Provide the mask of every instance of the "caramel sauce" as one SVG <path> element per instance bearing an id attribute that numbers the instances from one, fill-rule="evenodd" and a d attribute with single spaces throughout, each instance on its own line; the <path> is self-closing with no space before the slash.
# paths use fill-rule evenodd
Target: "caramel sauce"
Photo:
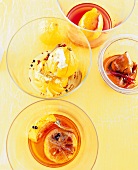
<path id="1" fill-rule="evenodd" d="M 137 75 L 137 64 L 133 62 L 133 66 L 132 73 L 130 75 L 124 74 L 126 73 L 121 73 L 117 71 L 112 70 L 112 69 L 111 65 L 113 61 L 119 57 L 119 55 L 113 55 L 115 56 L 111 56 L 105 59 L 103 63 L 104 69 L 109 79 L 116 85 L 122 88 L 132 88 L 136 86 L 135 81 L 135 79 Z"/>
<path id="2" fill-rule="evenodd" d="M 48 167 L 58 167 L 63 166 L 67 164 L 73 160 L 76 156 L 79 151 L 80 146 L 81 142 L 80 135 L 79 131 L 76 125 L 68 118 L 64 116 L 55 114 L 53 115 L 57 118 L 56 119 L 60 121 L 61 126 L 62 126 L 68 129 L 72 129 L 73 130 L 73 134 L 74 134 L 77 140 L 77 150 L 74 152 L 76 152 L 73 158 L 71 159 L 67 162 L 61 164 L 60 162 L 59 164 L 52 161 L 48 159 L 44 152 L 44 142 L 46 137 L 52 130 L 56 129 L 60 129 L 61 128 L 56 125 L 57 124 L 52 123 L 46 130 L 43 135 L 38 141 L 37 143 L 34 142 L 29 139 L 28 140 L 28 144 L 30 151 L 32 155 L 35 159 L 37 161 L 41 164 Z"/>

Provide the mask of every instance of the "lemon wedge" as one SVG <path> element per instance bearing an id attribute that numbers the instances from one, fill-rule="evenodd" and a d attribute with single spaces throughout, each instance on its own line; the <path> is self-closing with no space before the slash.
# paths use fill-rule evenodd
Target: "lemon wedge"
<path id="1" fill-rule="evenodd" d="M 35 123 L 34 123 L 32 127 L 29 131 L 28 137 L 31 141 L 36 142 L 40 139 L 38 138 L 41 138 L 43 134 L 47 127 L 48 129 L 49 125 L 52 125 L 50 124 L 56 122 L 56 117 L 52 114 L 49 115 L 47 115 L 42 118 Z"/>
<path id="2" fill-rule="evenodd" d="M 103 28 L 103 18 L 99 11 L 95 8 L 91 8 L 93 9 L 89 11 L 84 14 L 80 20 L 78 24 L 81 27 L 86 29 L 95 31 L 96 32 L 83 31 L 86 36 L 87 37 L 89 41 L 96 39 L 101 35 L 101 32 Z"/>

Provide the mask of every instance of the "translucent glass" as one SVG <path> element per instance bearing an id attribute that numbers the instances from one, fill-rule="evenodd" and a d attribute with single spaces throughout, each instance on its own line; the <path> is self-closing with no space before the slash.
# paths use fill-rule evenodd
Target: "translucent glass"
<path id="1" fill-rule="evenodd" d="M 60 19 L 56 18 L 39 18 L 28 23 L 19 29 L 16 33 L 12 38 L 9 44 L 7 52 L 7 62 L 8 70 L 12 78 L 17 85 L 19 87 L 25 92 L 29 94 L 30 95 L 41 98 L 51 98 L 40 94 L 40 92 L 35 89 L 30 82 L 29 77 L 29 68 L 34 58 L 43 52 L 48 50 L 49 51 L 53 50 L 57 44 L 61 44 L 65 43 L 67 46 L 71 47 L 77 58 L 79 63 L 78 64 L 78 68 L 81 72 L 82 74 L 82 78 L 80 84 L 75 88 L 71 91 L 60 96 L 63 96 L 69 94 L 73 92 L 81 86 L 86 78 L 90 70 L 92 62 L 92 55 L 90 46 L 88 41 L 83 33 L 68 22 L 65 20 Z M 80 46 L 74 42 L 77 36 L 78 41 L 86 45 L 84 46 Z M 55 32 L 54 26 L 59 28 Z"/>
<path id="2" fill-rule="evenodd" d="M 81 28 L 84 31 L 93 33 L 97 32 L 101 32 L 101 35 L 97 38 L 93 40 L 89 40 L 91 47 L 96 47 L 100 45 L 112 35 L 115 34 L 116 29 L 119 29 L 120 24 L 121 25 L 128 19 L 132 12 L 134 8 L 135 4 L 135 0 L 110 0 L 112 1 L 106 0 L 65 0 L 57 0 L 58 5 L 65 18 L 70 22 L 70 21 L 67 16 L 69 12 L 73 7 L 75 11 L 76 10 L 80 11 L 76 8 L 80 8 L 79 7 L 80 4 L 84 4 L 83 8 L 87 7 L 88 9 L 90 5 L 87 4 L 90 3 L 95 4 L 101 7 L 108 13 L 111 19 L 112 25 L 113 26 L 109 29 L 100 31 L 94 30 L 96 31 L 92 31 Z M 76 7 L 74 6 L 78 6 L 78 7 Z M 77 13 L 76 14 L 77 16 Z"/>
<path id="3" fill-rule="evenodd" d="M 91 120 L 87 115 L 85 112 L 75 105 L 66 101 L 60 100 L 44 100 L 35 103 L 27 107 L 22 111 L 19 114 L 15 119 L 12 124 L 9 130 L 7 138 L 7 155 L 11 166 L 13 170 L 51 170 L 52 168 L 44 166 L 35 160 L 30 151 L 28 145 L 28 133 L 33 123 L 46 115 L 51 114 L 51 112 L 54 114 L 59 114 L 64 116 L 68 118 L 75 123 L 80 133 L 81 142 L 80 147 L 80 148 L 76 157 L 70 162 L 64 166 L 54 168 L 56 170 L 78 170 L 82 169 L 83 170 L 85 169 L 90 170 L 94 165 L 97 157 L 98 149 L 98 139 L 96 130 Z"/>
<path id="4" fill-rule="evenodd" d="M 124 88 L 119 87 L 112 82 L 108 77 L 104 69 L 103 64 L 104 60 L 109 57 L 114 55 L 123 54 L 127 51 L 132 61 L 138 64 L 138 55 L 137 57 L 138 51 L 138 36 L 129 34 L 121 34 L 123 35 L 118 35 L 114 37 L 113 38 L 108 40 L 102 47 L 99 53 L 99 61 L 98 59 L 99 66 L 99 70 L 101 74 L 101 75 L 104 80 L 110 87 L 118 92 L 126 94 L 134 94 L 138 93 L 138 76 L 136 76 L 136 80 L 135 81 L 136 85 L 135 87 L 130 89 Z"/>

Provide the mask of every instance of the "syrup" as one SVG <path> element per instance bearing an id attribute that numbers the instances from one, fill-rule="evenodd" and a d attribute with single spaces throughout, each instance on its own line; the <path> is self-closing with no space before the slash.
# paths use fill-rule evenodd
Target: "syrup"
<path id="1" fill-rule="evenodd" d="M 49 134 L 49 133 L 53 132 L 57 130 L 58 131 L 63 131 L 65 130 L 61 130 L 57 125 L 53 123 L 48 127 L 43 135 L 36 144 L 35 142 L 34 142 L 29 139 L 28 140 L 29 148 L 32 155 L 35 159 L 37 161 L 41 164 L 48 167 L 58 167 L 63 166 L 67 164 L 73 160 L 76 156 L 79 151 L 80 145 L 80 134 L 76 125 L 68 118 L 64 116 L 56 114 L 53 115 L 57 118 L 56 119 L 60 121 L 60 125 L 67 128 L 68 129 L 72 129 L 73 133 L 75 136 L 77 140 L 77 146 L 74 152 L 75 152 L 74 156 L 70 159 L 67 161 L 60 163 L 62 162 L 55 162 L 49 159 L 48 158 L 45 153 L 44 150 L 44 143 L 46 138 Z M 57 141 L 60 136 L 60 134 L 59 133 L 55 134 L 57 135 L 53 134 Z M 65 132 L 66 134 L 69 132 Z M 58 139 L 57 137 L 58 134 Z M 71 140 L 70 138 L 69 140 Z"/>
<path id="2" fill-rule="evenodd" d="M 103 26 L 103 30 L 106 30 L 112 28 L 112 22 L 110 16 L 105 9 L 102 8 L 102 7 L 92 3 L 83 3 L 78 5 L 77 5 L 72 8 L 68 13 L 67 16 L 71 22 L 72 21 L 74 24 L 78 25 L 79 22 L 82 17 L 86 12 L 91 10 L 93 8 L 97 8 L 97 9 L 101 14 L 103 17 L 104 24 Z"/>

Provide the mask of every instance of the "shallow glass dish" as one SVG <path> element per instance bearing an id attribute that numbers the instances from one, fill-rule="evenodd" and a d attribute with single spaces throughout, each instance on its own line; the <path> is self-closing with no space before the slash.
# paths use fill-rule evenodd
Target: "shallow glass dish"
<path id="1" fill-rule="evenodd" d="M 119 54 L 123 54 L 126 52 L 128 52 L 129 56 L 130 56 L 131 60 L 137 64 L 138 64 L 138 36 L 129 34 L 120 34 L 110 39 L 102 46 L 100 51 L 99 54 L 98 64 L 99 66 L 99 70 L 101 74 L 101 75 L 104 80 L 110 87 L 118 92 L 126 94 L 134 94 L 138 93 L 138 75 L 136 76 L 135 81 L 135 86 L 132 88 L 123 88 L 118 86 L 111 81 L 107 75 L 104 68 L 104 60 L 111 56 L 117 55 Z"/>
<path id="2" fill-rule="evenodd" d="M 54 167 L 54 169 L 63 170 L 76 170 L 85 169 L 90 170 L 94 165 L 96 161 L 98 150 L 98 138 L 96 130 L 91 120 L 85 112 L 75 105 L 69 102 L 61 100 L 44 100 L 37 102 L 30 105 L 20 112 L 16 118 L 14 120 L 10 127 L 7 138 L 7 154 L 9 162 L 13 170 L 20 170 L 18 169 L 27 170 L 49 170 L 53 169 L 53 168 L 45 166 L 38 162 L 32 155 L 29 148 L 28 141 L 28 133 L 33 123 L 37 120 L 43 117 L 43 116 L 51 114 L 51 112 L 54 114 L 58 114 L 66 117 L 71 120 L 75 124 L 78 129 L 80 136 L 80 146 L 78 152 L 76 156 L 72 161 L 65 165 L 60 167 Z"/>
<path id="3" fill-rule="evenodd" d="M 68 22 L 64 20 L 56 18 L 38 18 L 22 26 L 15 34 L 12 38 L 8 46 L 7 53 L 7 65 L 9 73 L 11 77 L 18 87 L 28 94 L 40 98 L 57 98 L 69 94 L 73 92 L 81 86 L 86 78 L 90 70 L 92 62 L 92 52 L 86 37 L 81 31 L 73 26 Z M 29 75 L 29 69 L 35 69 L 30 67 L 32 67 L 37 56 L 43 55 L 46 59 L 47 54 L 52 52 L 54 48 L 60 45 L 64 45 L 64 43 L 67 47 L 73 51 L 78 61 L 76 69 L 81 72 L 81 78 L 79 83 L 71 90 L 65 91 L 65 89 L 61 95 L 60 92 L 64 89 L 60 85 L 56 87 L 57 86 L 59 79 L 56 84 L 52 84 L 52 88 L 50 86 L 50 92 L 48 95 L 49 89 L 47 93 L 44 92 L 45 90 L 42 83 L 40 85 L 38 81 L 35 86 Z M 84 42 L 85 46 L 80 46 L 75 43 L 76 36 L 79 42 Z M 42 88 L 44 93 L 39 89 L 35 87 L 37 83 Z M 66 84 L 66 79 L 62 76 L 64 87 Z M 47 85 L 47 81 L 51 80 L 50 78 L 47 80 L 47 77 L 45 77 L 46 81 L 45 80 L 45 85 Z M 73 59 L 69 59 L 70 63 L 72 63 L 75 61 Z M 39 64 L 39 58 L 38 60 L 36 66 Z M 49 66 L 52 67 L 52 65 Z"/>

